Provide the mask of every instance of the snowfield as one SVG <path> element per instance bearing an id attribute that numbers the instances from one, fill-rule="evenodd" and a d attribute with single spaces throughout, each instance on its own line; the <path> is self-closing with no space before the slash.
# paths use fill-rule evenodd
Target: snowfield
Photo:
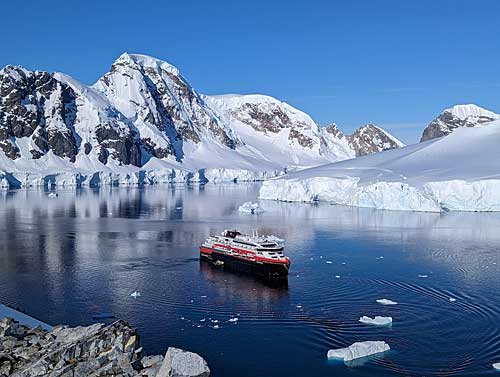
<path id="1" fill-rule="evenodd" d="M 294 172 L 280 178 L 264 182 L 258 198 L 285 201 L 313 202 L 323 201 L 344 205 L 382 209 L 437 212 L 448 211 L 500 211 L 500 148 L 500 121 L 496 121 L 471 128 L 459 128 L 448 136 L 414 145 L 348 160 Z"/>

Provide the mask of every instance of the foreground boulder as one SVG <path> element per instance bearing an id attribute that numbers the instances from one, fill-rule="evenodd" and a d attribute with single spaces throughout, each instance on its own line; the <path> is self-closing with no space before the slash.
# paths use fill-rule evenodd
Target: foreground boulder
<path id="1" fill-rule="evenodd" d="M 209 376 L 208 365 L 201 356 L 175 348 L 169 348 L 165 356 L 143 356 L 138 333 L 128 323 L 120 320 L 108 325 L 100 324 L 70 328 L 66 326 L 55 327 L 50 331 L 21 325 L 11 318 L 0 319 L 0 377 L 29 377 L 42 376 L 55 377 L 114 376 L 123 377 L 146 376 L 150 377 L 163 376 Z"/>
<path id="2" fill-rule="evenodd" d="M 162 365 L 156 377 L 208 377 L 210 373 L 209 367 L 204 359 L 196 353 L 185 351 L 181 349 L 170 347 L 167 351 Z"/>

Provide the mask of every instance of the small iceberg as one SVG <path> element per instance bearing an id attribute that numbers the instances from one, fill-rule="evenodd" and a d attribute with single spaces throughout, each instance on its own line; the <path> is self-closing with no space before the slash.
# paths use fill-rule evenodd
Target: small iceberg
<path id="1" fill-rule="evenodd" d="M 141 293 L 137 291 L 135 291 L 129 296 L 136 298 L 141 296 Z"/>
<path id="2" fill-rule="evenodd" d="M 371 318 L 367 316 L 364 316 L 360 317 L 359 322 L 366 324 L 381 326 L 386 326 L 392 324 L 392 317 L 375 316 L 374 318 Z"/>
<path id="3" fill-rule="evenodd" d="M 386 342 L 382 341 L 366 341 L 364 342 L 357 342 L 348 347 L 339 349 L 332 349 L 327 352 L 327 358 L 343 359 L 345 361 L 349 361 L 360 358 L 388 351 L 390 348 Z"/>
<path id="4" fill-rule="evenodd" d="M 240 206 L 238 210 L 240 213 L 244 213 L 255 214 L 264 212 L 264 211 L 259 205 L 256 201 L 255 203 L 249 202 L 245 202 Z"/>
<path id="5" fill-rule="evenodd" d="M 389 300 L 385 298 L 382 298 L 377 300 L 378 303 L 384 305 L 396 305 L 399 304 L 395 301 Z"/>
<path id="6" fill-rule="evenodd" d="M 388 299 L 383 298 L 385 299 L 377 299 L 376 302 L 383 305 L 396 305 L 399 303 Z"/>

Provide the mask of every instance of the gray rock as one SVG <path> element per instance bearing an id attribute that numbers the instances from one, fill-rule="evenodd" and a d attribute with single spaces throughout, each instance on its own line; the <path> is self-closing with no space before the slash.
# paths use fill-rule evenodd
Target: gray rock
<path id="1" fill-rule="evenodd" d="M 390 149 L 398 148 L 402 146 L 402 143 L 397 140 L 382 129 L 373 124 L 368 124 L 359 128 L 353 133 L 347 136 L 347 138 L 351 147 L 355 152 L 357 157 L 379 152 Z"/>
<path id="2" fill-rule="evenodd" d="M 159 355 L 154 355 L 156 356 L 146 356 L 141 359 L 142 366 L 145 368 L 148 368 L 155 365 L 160 364 L 162 363 L 164 359 L 163 356 Z"/>
<path id="3" fill-rule="evenodd" d="M 178 348 L 170 347 L 167 351 L 164 360 L 156 377 L 208 377 L 210 374 L 210 370 L 207 363 L 202 357 L 195 353 L 189 352 Z"/>
<path id="4" fill-rule="evenodd" d="M 474 105 L 459 105 L 445 110 L 433 120 L 424 130 L 420 142 L 421 142 L 445 136 L 450 134 L 459 128 L 466 127 L 475 127 L 495 120 L 500 118 L 500 115 L 491 112 Z M 454 111 L 461 108 L 462 111 Z"/>
<path id="5" fill-rule="evenodd" d="M 53 327 L 51 332 L 38 328 L 31 328 L 21 325 L 12 319 L 0 319 L 0 377 L 35 377 L 39 376 L 56 377 L 86 377 L 117 376 L 128 377 L 145 376 L 152 377 L 156 376 L 163 365 L 163 355 L 141 357 L 142 349 L 139 336 L 136 331 L 123 321 L 117 321 L 109 325 L 99 324 L 71 328 L 66 326 Z M 208 371 L 205 361 L 200 356 L 185 351 L 174 349 L 168 349 L 169 361 L 165 366 L 169 365 L 169 370 L 174 371 L 168 376 L 209 376 L 203 372 Z"/>

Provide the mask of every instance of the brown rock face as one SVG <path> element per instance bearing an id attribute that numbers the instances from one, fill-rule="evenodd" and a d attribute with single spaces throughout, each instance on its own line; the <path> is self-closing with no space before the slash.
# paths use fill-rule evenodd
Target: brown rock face
<path id="1" fill-rule="evenodd" d="M 32 152 L 37 156 L 51 150 L 58 156 L 74 160 L 78 150 L 77 142 L 74 136 L 74 124 L 76 107 L 75 102 L 76 97 L 74 92 L 66 85 L 56 80 L 48 72 L 28 71 L 18 67 L 8 66 L 0 72 L 0 147 L 9 158 L 15 159 L 20 157 L 19 150 L 8 138 L 15 138 L 32 137 L 33 141 L 40 150 Z"/>
<path id="2" fill-rule="evenodd" d="M 352 134 L 347 137 L 351 146 L 354 150 L 357 157 L 390 149 L 398 148 L 402 145 L 392 138 L 380 128 L 372 124 L 368 124 L 359 128 Z"/>

